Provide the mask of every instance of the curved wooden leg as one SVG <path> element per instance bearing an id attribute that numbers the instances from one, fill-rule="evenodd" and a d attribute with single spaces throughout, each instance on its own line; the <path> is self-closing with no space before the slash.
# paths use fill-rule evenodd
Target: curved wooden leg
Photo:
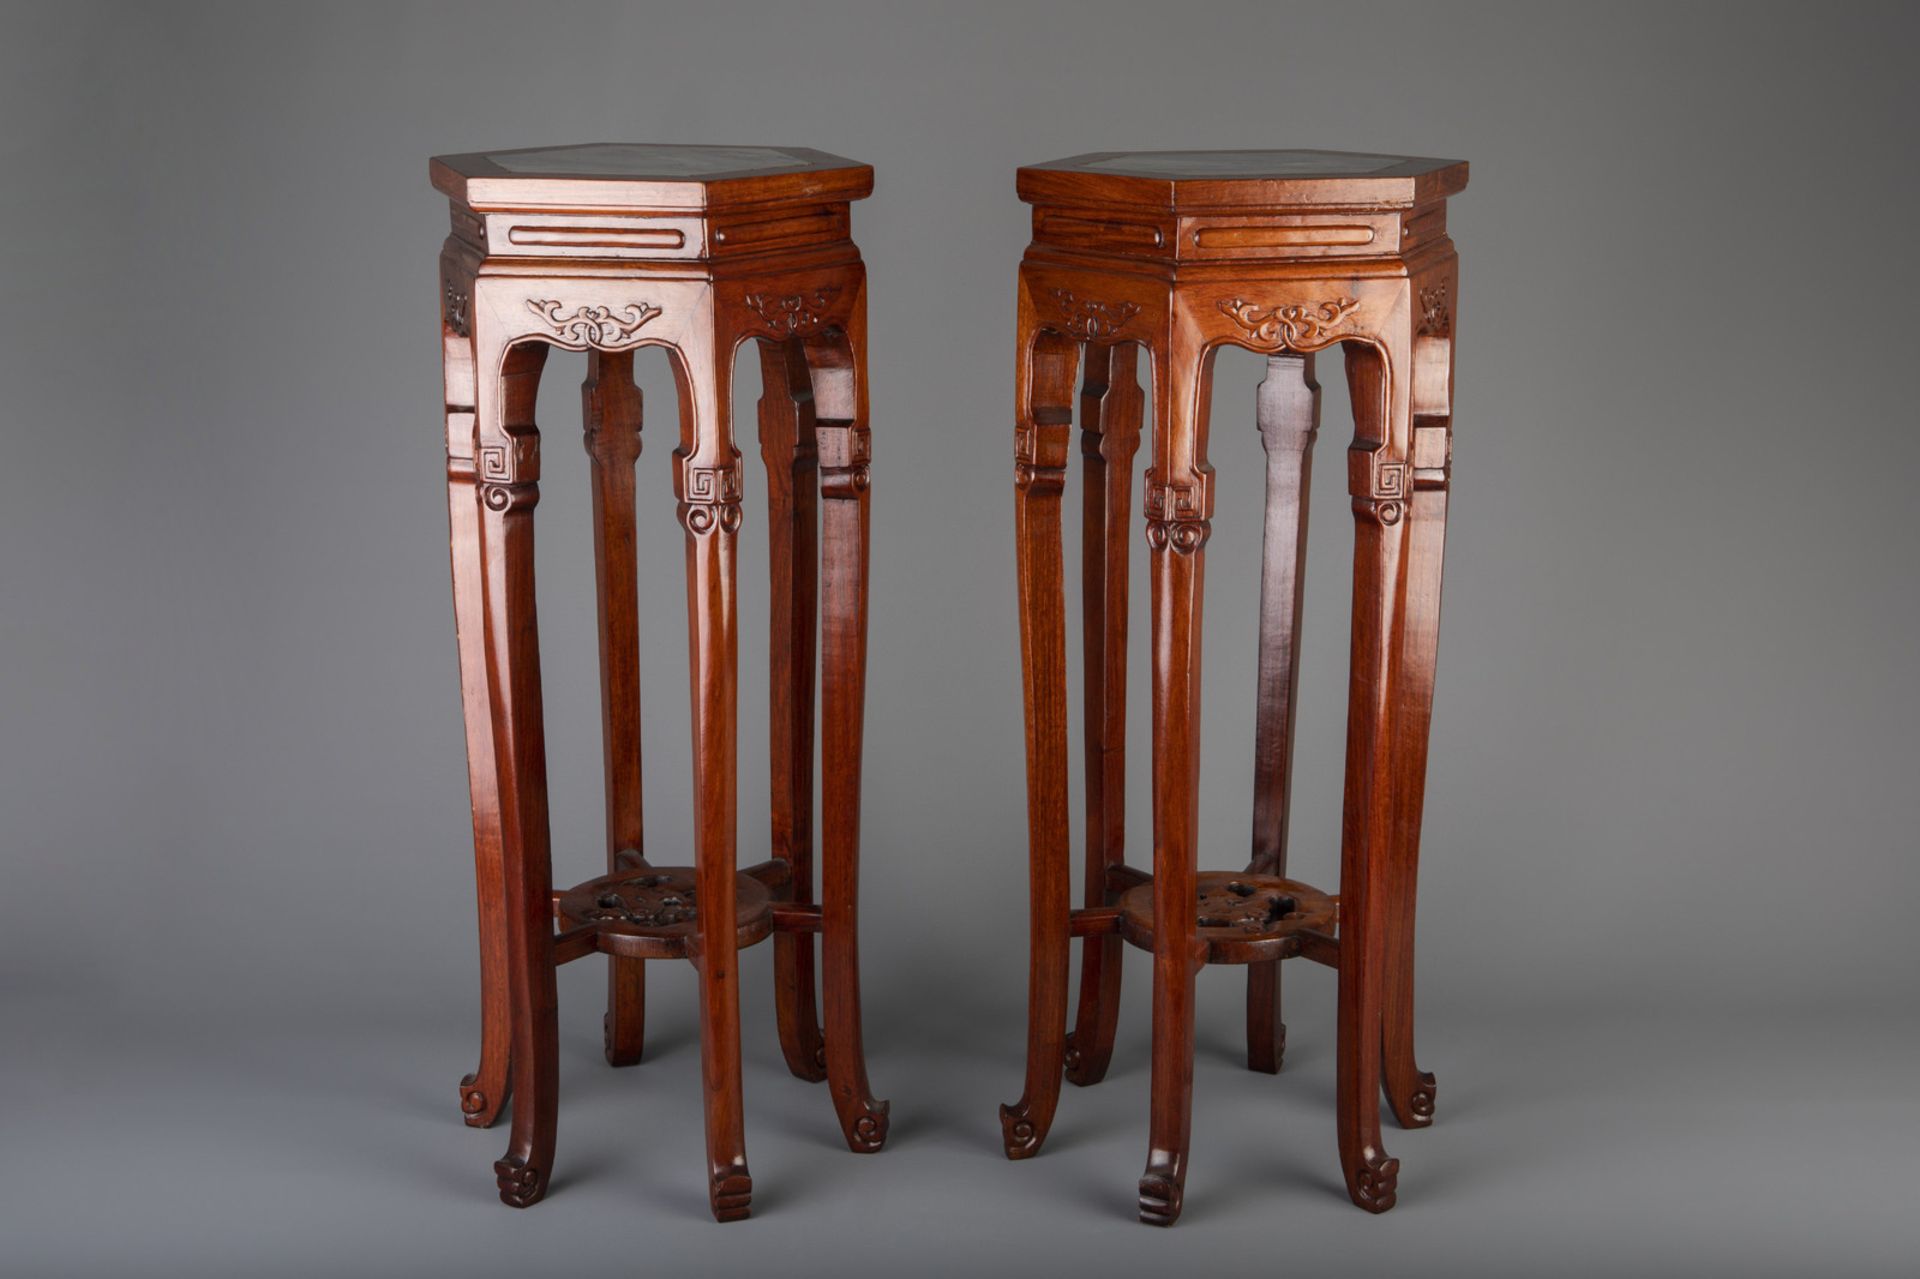
<path id="1" fill-rule="evenodd" d="M 865 392 L 864 309 L 857 303 L 846 338 L 808 346 L 816 406 L 822 509 L 823 894 L 822 901 L 822 951 L 825 973 L 826 1064 L 830 1091 L 848 1148 L 859 1153 L 877 1152 L 884 1145 L 889 1127 L 889 1104 L 873 1097 L 867 1074 L 862 1036 L 857 938 L 858 871 L 868 585 L 870 440 Z"/>
<path id="2" fill-rule="evenodd" d="M 1406 563 L 1405 466 L 1389 459 L 1386 443 L 1406 435 L 1393 429 L 1391 418 L 1404 413 L 1406 387 L 1394 383 L 1381 352 L 1368 346 L 1348 346 L 1347 364 L 1358 437 L 1350 453 L 1350 482 L 1356 526 L 1347 749 L 1342 843 L 1338 1012 L 1337 1121 L 1340 1153 L 1350 1196 L 1361 1208 L 1382 1213 L 1395 1204 L 1399 1163 L 1382 1149 L 1379 1117 L 1382 1076 L 1384 989 L 1391 856 L 1395 832 L 1394 724 L 1396 651 L 1404 618 L 1400 608 Z"/>
<path id="3" fill-rule="evenodd" d="M 1204 954 L 1197 936 L 1197 855 L 1202 612 L 1205 550 L 1213 504 L 1212 473 L 1204 458 L 1211 354 L 1178 348 L 1157 353 L 1154 466 L 1148 476 L 1146 502 L 1150 556 L 1153 675 L 1154 930 L 1153 1034 L 1149 1158 L 1139 1185 L 1139 1217 L 1148 1224 L 1171 1225 L 1181 1214 L 1191 1130 L 1195 977 Z"/>
<path id="4" fill-rule="evenodd" d="M 1038 331 L 1031 300 L 1023 286 L 1020 298 L 1016 447 L 1016 531 L 1028 784 L 1031 958 L 1025 1091 L 1017 1103 L 999 1107 L 1004 1147 L 1009 1159 L 1027 1158 L 1039 1152 L 1057 1108 L 1063 1070 L 1070 936 L 1066 690 L 1061 510 L 1071 426 L 1071 399 L 1078 347 L 1060 336 Z"/>
<path id="5" fill-rule="evenodd" d="M 1126 676 L 1127 664 L 1129 507 L 1133 459 L 1139 443 L 1143 399 L 1136 375 L 1138 347 L 1127 344 L 1088 347 L 1081 401 L 1083 469 L 1082 583 L 1087 824 L 1085 902 L 1090 907 L 1112 906 L 1117 899 L 1109 870 L 1124 865 Z M 1117 1026 L 1122 973 L 1123 938 L 1111 933 L 1084 938 L 1077 1018 L 1065 1046 L 1065 1078 L 1079 1086 L 1091 1085 L 1104 1077 L 1110 1063 Z"/>
<path id="6" fill-rule="evenodd" d="M 1270 355 L 1258 399 L 1258 426 L 1267 458 L 1255 758 L 1255 798 L 1250 871 L 1283 876 L 1286 872 L 1291 772 L 1298 684 L 1298 653 L 1309 504 L 1311 451 L 1318 424 L 1319 388 L 1313 377 L 1313 355 Z M 1276 1074 L 1284 1055 L 1286 1032 L 1281 1016 L 1281 961 L 1266 961 L 1248 966 L 1246 1021 L 1248 1068 Z"/>
<path id="7" fill-rule="evenodd" d="M 609 872 L 644 863 L 641 776 L 640 696 L 634 469 L 639 454 L 642 408 L 640 393 L 633 380 L 633 352 L 590 351 L 582 393 L 585 442 L 590 461 L 598 610 Z M 608 956 L 607 1008 L 603 1021 L 604 1053 L 610 1065 L 629 1066 L 642 1060 L 645 1005 L 645 960 Z"/>
<path id="8" fill-rule="evenodd" d="M 1437 1090 L 1434 1075 L 1419 1070 L 1414 1053 L 1414 926 L 1421 825 L 1440 613 L 1442 567 L 1450 469 L 1451 409 L 1451 338 L 1435 335 L 1416 338 L 1413 367 L 1412 480 L 1406 514 L 1407 566 L 1395 731 L 1397 753 L 1394 854 L 1389 865 L 1383 1035 L 1385 1088 L 1390 1107 L 1402 1128 L 1424 1128 L 1433 1122 Z"/>
<path id="9" fill-rule="evenodd" d="M 730 372 L 712 350 L 687 353 L 688 370 L 675 365 L 680 377 L 683 421 L 681 449 L 675 453 L 675 480 L 680 520 L 685 528 L 694 765 L 696 874 L 699 896 L 697 937 L 691 958 L 698 972 L 701 1004 L 701 1049 L 712 1213 L 718 1221 L 738 1220 L 750 1214 L 751 1180 L 745 1153 L 740 1045 L 737 943 L 735 924 L 737 811 L 737 684 L 736 543 L 741 521 L 742 469 L 733 443 L 727 401 Z"/>
<path id="10" fill-rule="evenodd" d="M 817 612 L 817 460 L 812 379 L 798 342 L 758 342 L 764 390 L 759 404 L 760 444 L 768 480 L 770 576 L 772 852 L 789 864 L 788 897 L 801 905 L 813 902 L 813 774 Z M 826 1079 L 826 1057 L 817 1010 L 814 936 L 784 932 L 774 935 L 775 997 L 779 1039 L 790 1073 L 813 1082 Z"/>
<path id="11" fill-rule="evenodd" d="M 538 436 L 533 424 L 534 398 L 547 347 L 526 343 L 507 352 L 498 390 L 483 386 L 479 398 L 481 548 L 484 567 L 487 665 L 502 823 L 505 870 L 508 968 L 513 1023 L 512 1083 L 515 1099 L 508 1152 L 494 1164 L 501 1200 L 513 1207 L 529 1207 L 544 1195 L 552 1168 L 557 1104 L 557 1022 L 545 760 L 534 582 L 533 508 L 538 498 Z"/>
<path id="12" fill-rule="evenodd" d="M 451 566 L 476 865 L 482 1006 L 480 1059 L 476 1069 L 459 1080 L 459 1105 L 468 1126 L 490 1127 L 502 1112 L 510 1091 L 511 1000 L 508 978 L 505 868 L 486 651 L 486 626 L 475 432 L 475 375 L 471 338 L 447 324 L 443 329 L 443 362 L 448 440 L 448 487 Z M 464 285 L 456 293 L 465 301 Z"/>

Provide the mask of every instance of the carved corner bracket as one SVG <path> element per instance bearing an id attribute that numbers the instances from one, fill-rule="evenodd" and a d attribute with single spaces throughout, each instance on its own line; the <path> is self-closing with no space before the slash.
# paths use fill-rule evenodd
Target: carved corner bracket
<path id="1" fill-rule="evenodd" d="M 1265 307 L 1239 298 L 1221 300 L 1217 306 L 1244 332 L 1246 345 L 1261 351 L 1291 350 L 1302 353 L 1321 349 L 1339 340 L 1342 335 L 1334 333 L 1360 305 L 1358 299 L 1343 296 L 1308 304 L 1284 304 Z"/>

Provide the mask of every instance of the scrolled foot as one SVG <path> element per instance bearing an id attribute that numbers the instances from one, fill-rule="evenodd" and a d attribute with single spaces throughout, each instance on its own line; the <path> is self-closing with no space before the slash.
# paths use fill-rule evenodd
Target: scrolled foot
<path id="1" fill-rule="evenodd" d="M 890 1127 L 889 1102 L 869 1099 L 847 1133 L 849 1149 L 856 1153 L 876 1153 L 883 1148 Z"/>
<path id="2" fill-rule="evenodd" d="M 1422 1073 L 1408 1100 L 1404 1126 L 1411 1128 L 1430 1126 L 1434 1119 L 1437 1090 L 1435 1078 L 1431 1073 Z"/>
<path id="3" fill-rule="evenodd" d="M 751 1194 L 752 1185 L 750 1175 L 743 1169 L 713 1177 L 710 1186 L 710 1204 L 713 1215 L 718 1222 L 741 1220 L 750 1216 Z"/>
<path id="4" fill-rule="evenodd" d="M 489 1127 L 496 1121 L 505 1100 L 504 1095 L 496 1100 L 480 1087 L 477 1075 L 470 1074 L 462 1077 L 459 1086 L 460 1109 L 465 1123 L 469 1126 L 483 1128 Z"/>
<path id="5" fill-rule="evenodd" d="M 999 1112 L 1003 1133 L 1003 1143 L 1007 1157 L 1013 1161 L 1030 1157 L 1039 1151 L 1043 1137 L 1029 1116 L 1026 1106 L 1023 1102 L 1019 1106 L 1001 1105 Z"/>
<path id="6" fill-rule="evenodd" d="M 1382 1213 L 1392 1208 L 1396 1201 L 1399 1160 L 1373 1151 L 1354 1173 L 1349 1188 L 1351 1198 L 1356 1205 L 1372 1213 Z"/>
<path id="7" fill-rule="evenodd" d="M 1172 1225 L 1179 1218 L 1183 1205 L 1183 1187 L 1170 1173 L 1150 1172 L 1139 1181 L 1139 1219 L 1142 1223 L 1164 1227 Z"/>
<path id="8" fill-rule="evenodd" d="M 545 1171 L 527 1165 L 522 1159 L 508 1157 L 497 1160 L 494 1166 L 501 1202 L 513 1207 L 526 1208 L 537 1202 L 544 1196 L 547 1182 Z"/>

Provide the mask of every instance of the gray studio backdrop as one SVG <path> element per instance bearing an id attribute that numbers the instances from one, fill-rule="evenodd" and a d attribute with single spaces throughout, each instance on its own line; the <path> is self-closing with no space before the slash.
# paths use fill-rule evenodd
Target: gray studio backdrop
<path id="1" fill-rule="evenodd" d="M 1913 9 L 1895 6 L 825 5 L 126 6 L 8 6 L 0 23 L 0 874 L 0 1272 L 23 1275 L 502 1274 L 599 1263 L 618 1273 L 964 1274 L 1326 1264 L 1416 1273 L 1914 1274 L 1920 980 L 1915 555 Z M 1332 1139 L 1332 979 L 1290 967 L 1292 1055 L 1278 1080 L 1239 1068 L 1239 974 L 1205 974 L 1187 1218 L 1168 1234 L 1129 1223 L 1145 1143 L 1147 964 L 1130 957 L 1122 1043 L 1107 1083 L 1067 1093 L 1048 1153 L 1016 1167 L 998 1155 L 995 1105 L 1020 1093 L 1026 957 L 1025 822 L 1010 493 L 1013 270 L 1028 233 L 1013 168 L 1090 149 L 1304 146 L 1466 157 L 1474 176 L 1450 215 L 1463 264 L 1455 485 L 1421 896 L 1420 1056 L 1441 1080 L 1437 1126 L 1387 1137 L 1403 1164 L 1400 1207 L 1376 1220 L 1344 1203 Z M 875 491 L 863 933 L 871 1074 L 896 1115 L 891 1148 L 871 1159 L 841 1151 L 826 1095 L 780 1069 L 763 949 L 746 961 L 747 1094 L 756 1219 L 723 1229 L 706 1220 L 691 974 L 653 968 L 648 1062 L 618 1074 L 600 1063 L 598 965 L 563 972 L 563 1121 L 554 1194 L 526 1214 L 495 1202 L 490 1167 L 505 1137 L 460 1126 L 453 1085 L 475 1059 L 477 992 L 464 767 L 445 547 L 433 272 L 447 214 L 425 173 L 431 153 L 602 139 L 813 145 L 875 164 L 877 193 L 853 212 L 871 278 Z M 597 694 L 578 356 L 556 355 L 540 397 L 550 445 L 538 544 L 557 879 L 587 878 L 601 859 Z M 1210 549 L 1202 834 L 1208 866 L 1238 865 L 1248 848 L 1259 506 L 1254 357 L 1227 352 L 1213 399 L 1220 514 Z M 1350 521 L 1343 489 L 1346 393 L 1330 356 L 1308 578 L 1294 867 L 1330 888 L 1336 870 Z M 690 819 L 681 551 L 670 498 L 671 378 L 649 355 L 642 516 L 650 850 L 686 850 Z M 742 855 L 765 845 L 765 553 L 751 449 L 742 651 Z M 1133 858 L 1148 862 L 1145 711 L 1134 716 Z"/>

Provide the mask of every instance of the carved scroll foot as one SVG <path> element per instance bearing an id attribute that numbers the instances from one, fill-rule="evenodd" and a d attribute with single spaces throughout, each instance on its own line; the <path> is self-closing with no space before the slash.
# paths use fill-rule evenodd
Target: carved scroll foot
<path id="1" fill-rule="evenodd" d="M 884 1145 L 890 1128 L 889 1102 L 865 1099 L 860 1111 L 846 1131 L 847 1144 L 854 1153 L 877 1153 Z"/>
<path id="2" fill-rule="evenodd" d="M 494 1168 L 501 1201 L 511 1207 L 526 1208 L 543 1199 L 547 1186 L 547 1175 L 545 1171 L 528 1165 L 520 1158 L 508 1157 L 496 1161 Z"/>
<path id="3" fill-rule="evenodd" d="M 742 1220 L 750 1216 L 751 1194 L 752 1185 L 750 1175 L 744 1171 L 731 1171 L 713 1178 L 710 1184 L 710 1205 L 714 1218 L 720 1222 Z"/>
<path id="4" fill-rule="evenodd" d="M 477 1073 L 462 1076 L 459 1086 L 460 1108 L 465 1122 L 468 1126 L 480 1128 L 492 1127 L 504 1109 L 510 1089 L 505 1079 L 497 1091 L 489 1092 Z"/>
<path id="5" fill-rule="evenodd" d="M 1030 1117 L 1028 1106 L 1023 1102 L 1018 1106 L 1004 1104 L 998 1109 L 1003 1132 L 1003 1143 L 1007 1157 L 1011 1160 L 1025 1159 L 1037 1154 L 1045 1135 Z"/>
<path id="6" fill-rule="evenodd" d="M 1402 1098 L 1388 1095 L 1396 1118 L 1402 1128 L 1411 1129 L 1429 1127 L 1434 1121 L 1437 1088 L 1435 1077 L 1430 1073 L 1422 1072 L 1415 1076 L 1414 1087 Z"/>
<path id="7" fill-rule="evenodd" d="M 1179 1218 L 1183 1205 L 1183 1188 L 1178 1178 L 1170 1171 L 1149 1171 L 1139 1182 L 1138 1218 L 1142 1223 L 1164 1227 L 1172 1225 Z"/>
<path id="8" fill-rule="evenodd" d="M 1372 1213 L 1382 1213 L 1392 1208 L 1397 1200 L 1398 1159 L 1386 1156 L 1377 1151 L 1371 1151 L 1354 1171 L 1349 1186 L 1350 1197 L 1356 1205 Z"/>

